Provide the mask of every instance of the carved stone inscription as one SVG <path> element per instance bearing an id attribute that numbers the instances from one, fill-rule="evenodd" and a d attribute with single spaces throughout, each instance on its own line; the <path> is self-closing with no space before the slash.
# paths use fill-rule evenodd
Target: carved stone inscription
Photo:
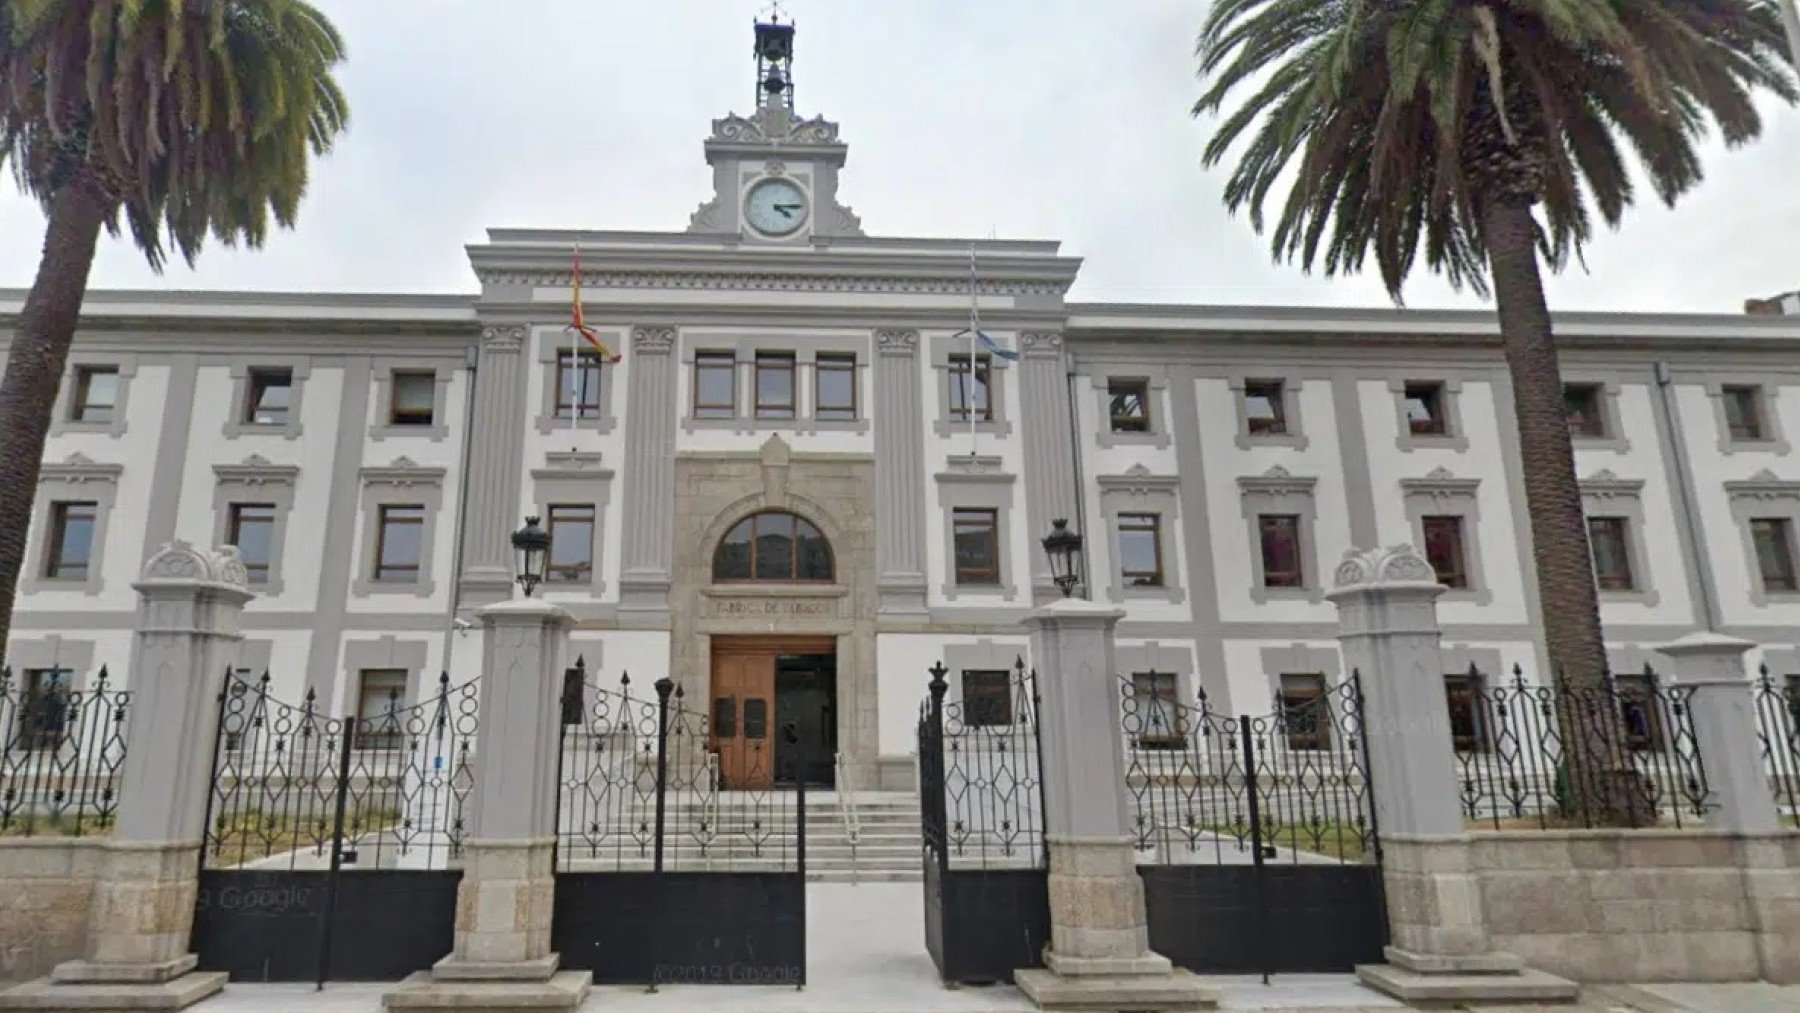
<path id="1" fill-rule="evenodd" d="M 837 616 L 836 602 L 824 600 L 736 598 L 713 599 L 713 613 L 720 617 L 805 617 L 828 618 Z"/>

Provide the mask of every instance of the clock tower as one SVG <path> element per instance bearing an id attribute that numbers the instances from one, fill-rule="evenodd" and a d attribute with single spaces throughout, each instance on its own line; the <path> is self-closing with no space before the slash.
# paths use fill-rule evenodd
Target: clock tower
<path id="1" fill-rule="evenodd" d="M 802 118 L 795 111 L 794 82 L 795 26 L 775 16 L 755 25 L 755 52 L 757 71 L 755 112 L 747 117 L 733 114 L 714 122 L 712 135 L 705 143 L 706 158 L 714 173 L 715 195 L 692 216 L 689 233 L 736 234 L 749 243 L 798 244 L 831 237 L 863 235 L 858 217 L 837 200 L 838 174 L 846 162 L 847 146 L 839 140 L 839 126 L 820 117 Z"/>

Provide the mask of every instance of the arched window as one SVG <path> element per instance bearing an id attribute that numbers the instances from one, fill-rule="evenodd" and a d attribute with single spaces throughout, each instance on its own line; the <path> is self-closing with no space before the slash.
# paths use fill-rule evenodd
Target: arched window
<path id="1" fill-rule="evenodd" d="M 720 542 L 714 557 L 713 578 L 719 582 L 828 582 L 834 579 L 833 555 L 828 541 L 814 524 L 791 513 L 771 511 L 750 516 L 731 529 Z"/>

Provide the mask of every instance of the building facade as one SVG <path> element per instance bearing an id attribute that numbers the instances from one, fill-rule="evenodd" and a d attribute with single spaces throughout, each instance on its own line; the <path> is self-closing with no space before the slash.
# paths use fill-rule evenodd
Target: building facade
<path id="1" fill-rule="evenodd" d="M 714 187 L 683 232 L 496 230 L 468 252 L 479 289 L 468 296 L 93 293 L 54 420 L 8 656 L 17 680 L 80 684 L 128 658 L 135 574 L 157 547 L 174 539 L 240 546 L 262 596 L 249 607 L 241 667 L 337 715 L 478 673 L 481 649 L 471 610 L 514 594 L 511 532 L 538 516 L 554 542 L 544 595 L 576 616 L 575 647 L 597 680 L 676 678 L 688 706 L 707 712 L 727 770 L 733 747 L 794 719 L 866 789 L 910 784 L 916 719 L 930 665 L 943 660 L 970 711 L 994 705 L 1026 643 L 1019 620 L 1057 594 L 1039 541 L 1061 517 L 1085 535 L 1088 593 L 1122 607 L 1120 669 L 1144 686 L 1233 712 L 1263 712 L 1344 678 L 1326 586 L 1346 549 L 1409 542 L 1423 546 L 1445 583 L 1446 676 L 1542 678 L 1543 653 L 1511 393 L 1492 313 L 1069 303 L 1082 264 L 1050 242 L 873 237 L 837 195 L 848 152 L 835 123 L 794 113 L 790 88 L 762 88 L 754 113 L 716 120 L 704 148 Z M 1778 677 L 1800 671 L 1800 325 L 1792 317 L 1572 314 L 1557 321 L 1612 664 L 1619 673 L 1642 672 L 1653 644 L 1709 628 L 1754 640 Z M 579 247 L 584 315 L 616 363 L 568 328 Z M 24 296 L 0 291 L 0 358 Z M 787 86 L 786 60 L 764 66 Z"/>

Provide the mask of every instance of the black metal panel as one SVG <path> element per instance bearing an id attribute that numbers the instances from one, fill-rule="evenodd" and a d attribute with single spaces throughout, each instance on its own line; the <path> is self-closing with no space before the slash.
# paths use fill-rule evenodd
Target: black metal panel
<path id="1" fill-rule="evenodd" d="M 801 984 L 804 980 L 805 944 L 805 878 L 792 872 L 668 873 L 601 872 L 557 874 L 552 943 L 565 969 L 593 971 L 597 984 Z"/>
<path id="2" fill-rule="evenodd" d="M 1048 894 L 1048 875 L 1045 869 L 952 869 L 943 883 L 944 926 L 947 931 L 941 950 L 932 952 L 944 981 L 968 984 L 1012 983 L 1015 970 L 1043 967 L 1043 950 L 1050 940 L 1051 925 Z"/>
<path id="3" fill-rule="evenodd" d="M 192 942 L 202 970 L 227 971 L 234 981 L 282 982 L 315 981 L 321 975 L 320 955 L 333 878 L 329 871 L 201 871 Z M 337 916 L 332 922 L 330 978 L 345 981 L 390 981 L 430 967 L 452 949 L 457 886 L 461 872 L 402 871 L 349 873 L 337 877 Z"/>
<path id="4" fill-rule="evenodd" d="M 1380 963 L 1387 936 L 1380 867 L 1373 864 L 1269 865 L 1262 869 L 1259 889 L 1257 866 L 1205 864 L 1139 867 L 1144 880 L 1151 948 L 1196 974 L 1308 973 L 1347 972 L 1359 963 Z"/>

